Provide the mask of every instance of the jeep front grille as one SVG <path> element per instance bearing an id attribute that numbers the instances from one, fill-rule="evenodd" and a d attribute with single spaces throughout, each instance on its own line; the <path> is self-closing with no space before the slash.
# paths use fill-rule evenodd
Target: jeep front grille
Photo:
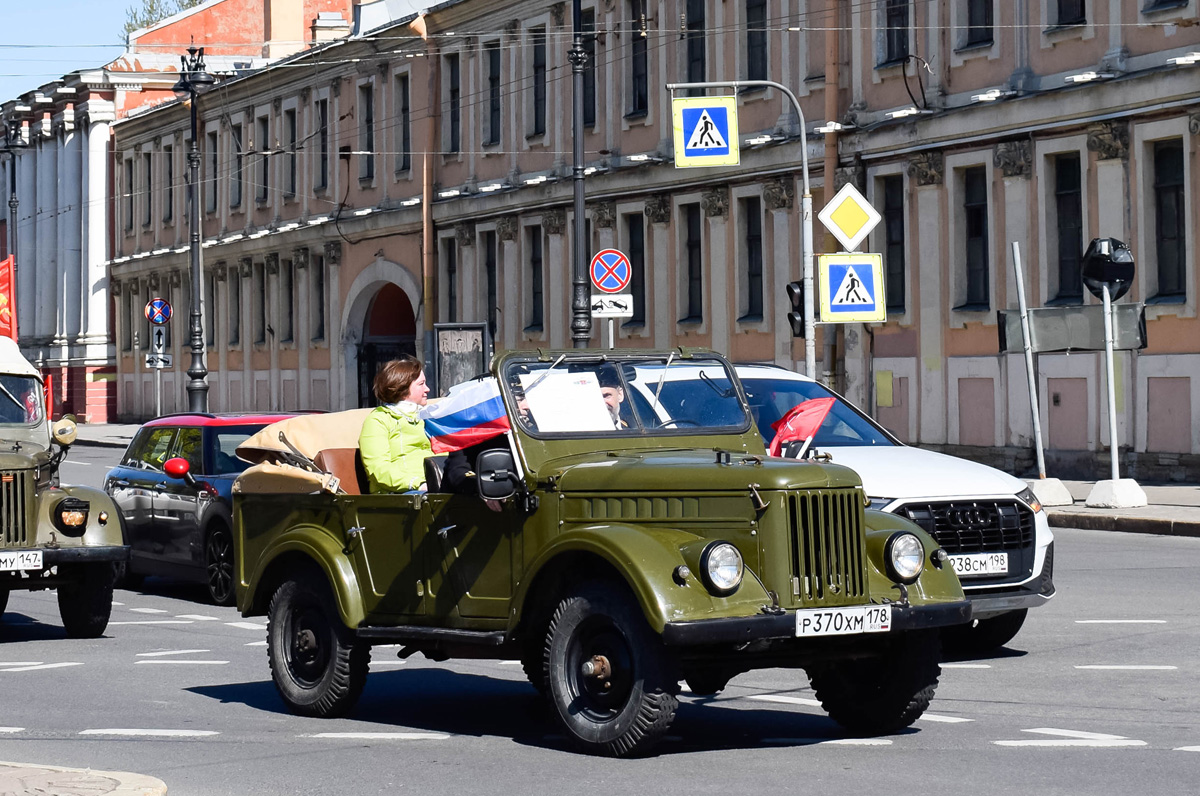
<path id="1" fill-rule="evenodd" d="M 859 602 L 866 594 L 865 541 L 863 529 L 863 493 L 857 489 L 811 490 L 791 493 L 788 497 L 789 517 L 792 541 L 791 548 L 792 594 L 802 605 Z"/>
<path id="2" fill-rule="evenodd" d="M 1013 500 L 990 501 L 989 500 L 906 504 L 895 510 L 931 534 L 948 553 L 955 554 L 1009 551 L 1032 548 L 1035 538 L 1034 515 L 1028 508 Z"/>
<path id="3" fill-rule="evenodd" d="M 0 471 L 0 547 L 20 547 L 28 544 L 29 513 L 33 505 L 33 492 L 32 473 L 23 470 Z"/>

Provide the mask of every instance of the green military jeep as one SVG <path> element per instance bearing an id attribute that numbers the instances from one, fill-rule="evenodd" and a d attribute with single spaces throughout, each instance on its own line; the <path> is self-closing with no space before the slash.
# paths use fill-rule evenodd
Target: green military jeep
<path id="1" fill-rule="evenodd" d="M 909 726 L 927 708 L 940 675 L 937 627 L 967 622 L 971 611 L 945 553 L 917 526 L 893 515 L 866 510 L 859 478 L 844 467 L 767 457 L 733 368 L 711 352 L 680 350 L 669 352 L 509 352 L 493 361 L 497 410 L 512 428 L 473 462 L 478 494 L 440 493 L 440 459 L 429 459 L 427 494 L 366 494 L 354 465 L 357 434 L 365 410 L 293 419 L 266 428 L 238 453 L 261 463 L 245 472 L 233 488 L 239 607 L 244 615 L 268 615 L 268 656 L 275 685 L 290 710 L 306 716 L 345 715 L 363 689 L 372 644 L 401 644 L 401 658 L 418 652 L 435 661 L 458 657 L 520 660 L 532 685 L 548 698 L 569 738 L 586 751 L 620 756 L 645 750 L 668 731 L 683 680 L 694 694 L 716 694 L 735 675 L 760 667 L 801 667 L 829 715 L 853 733 L 887 733 Z"/>
<path id="2" fill-rule="evenodd" d="M 112 607 L 114 563 L 126 561 L 129 549 L 123 544 L 120 517 L 109 497 L 99 489 L 58 485 L 58 468 L 77 434 L 74 419 L 68 416 L 51 426 L 45 412 L 42 376 L 26 361 L 11 338 L 0 339 L 0 616 L 4 612 L 11 590 L 57 589 L 60 615 L 68 636 L 76 638 L 99 637 L 107 627 Z"/>

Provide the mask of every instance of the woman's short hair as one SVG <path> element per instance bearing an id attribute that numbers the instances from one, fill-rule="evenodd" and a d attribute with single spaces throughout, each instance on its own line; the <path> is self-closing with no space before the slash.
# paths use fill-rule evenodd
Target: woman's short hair
<path id="1" fill-rule="evenodd" d="M 376 399 L 383 404 L 392 404 L 405 399 L 413 382 L 418 379 L 422 371 L 422 363 L 413 356 L 404 355 L 399 358 L 389 361 L 380 368 L 374 380 L 373 389 Z"/>

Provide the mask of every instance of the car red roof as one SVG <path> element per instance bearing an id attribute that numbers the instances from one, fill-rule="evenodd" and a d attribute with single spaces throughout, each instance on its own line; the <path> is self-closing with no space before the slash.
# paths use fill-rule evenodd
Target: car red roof
<path id="1" fill-rule="evenodd" d="M 250 413 L 240 414 L 236 413 L 212 414 L 191 414 L 185 413 L 168 415 L 148 421 L 142 425 L 149 427 L 165 425 L 210 426 L 267 425 L 296 415 L 294 413 L 282 413 L 264 413 L 260 414 Z"/>

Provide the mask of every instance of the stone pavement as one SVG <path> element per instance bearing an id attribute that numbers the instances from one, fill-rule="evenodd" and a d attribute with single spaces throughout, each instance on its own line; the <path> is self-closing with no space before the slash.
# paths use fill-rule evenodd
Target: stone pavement
<path id="1" fill-rule="evenodd" d="M 154 777 L 124 772 L 99 771 L 5 762 L 0 762 L 0 794 L 7 796 L 156 796 L 168 793 L 164 782 Z"/>

